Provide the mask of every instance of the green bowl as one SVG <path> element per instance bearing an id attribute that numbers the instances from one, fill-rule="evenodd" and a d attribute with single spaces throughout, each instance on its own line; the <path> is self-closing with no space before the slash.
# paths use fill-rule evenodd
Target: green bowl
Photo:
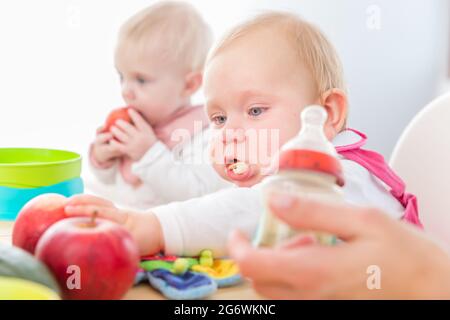
<path id="1" fill-rule="evenodd" d="M 32 188 L 49 186 L 72 179 L 80 177 L 81 171 L 81 156 L 76 153 L 67 151 L 47 149 L 23 148 L 0 148 L 0 186 L 15 188 Z"/>

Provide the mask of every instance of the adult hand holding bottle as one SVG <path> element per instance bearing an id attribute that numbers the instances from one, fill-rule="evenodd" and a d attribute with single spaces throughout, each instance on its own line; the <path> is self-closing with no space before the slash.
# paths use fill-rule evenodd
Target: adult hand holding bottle
<path id="1" fill-rule="evenodd" d="M 274 214 L 293 228 L 303 230 L 312 230 L 334 234 L 343 241 L 334 246 L 326 246 L 315 243 L 313 238 L 307 235 L 300 235 L 275 248 L 254 248 L 241 233 L 236 232 L 231 235 L 229 243 L 229 252 L 239 265 L 242 274 L 251 279 L 257 292 L 269 298 L 288 299 L 344 299 L 399 298 L 403 299 L 440 298 L 450 299 L 450 256 L 429 238 L 424 232 L 409 224 L 392 219 L 378 209 L 358 207 L 335 203 L 323 203 L 312 200 L 280 193 L 272 193 L 269 198 L 269 206 Z M 372 277 L 379 276 L 378 285 L 371 286 Z"/>

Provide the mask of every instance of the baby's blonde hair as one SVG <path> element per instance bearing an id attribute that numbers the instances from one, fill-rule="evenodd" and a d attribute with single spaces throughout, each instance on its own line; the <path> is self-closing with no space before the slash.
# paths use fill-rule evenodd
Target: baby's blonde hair
<path id="1" fill-rule="evenodd" d="M 231 29 L 214 47 L 211 51 L 207 59 L 207 63 L 236 40 L 255 30 L 262 28 L 276 28 L 281 31 L 280 36 L 284 34 L 292 45 L 298 56 L 300 61 L 303 62 L 310 71 L 314 80 L 319 96 L 330 89 L 336 88 L 346 92 L 341 63 L 337 53 L 333 46 L 318 28 L 293 14 L 282 12 L 269 12 L 257 16 Z"/>
<path id="2" fill-rule="evenodd" d="M 157 53 L 168 59 L 173 63 L 178 64 L 189 71 L 202 71 L 207 54 L 212 42 L 212 32 L 201 16 L 193 6 L 187 3 L 175 1 L 161 1 L 139 12 L 127 20 L 121 28 L 119 33 L 116 53 L 132 45 L 136 49 L 145 49 L 153 44 L 157 44 L 162 51 Z"/>

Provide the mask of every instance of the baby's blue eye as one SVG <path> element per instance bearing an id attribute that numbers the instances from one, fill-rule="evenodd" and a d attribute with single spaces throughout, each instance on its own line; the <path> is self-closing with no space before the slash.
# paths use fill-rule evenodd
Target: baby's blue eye
<path id="1" fill-rule="evenodd" d="M 226 116 L 220 115 L 218 116 L 216 116 L 212 117 L 212 122 L 217 125 L 221 125 L 225 123 L 227 119 Z"/>
<path id="2" fill-rule="evenodd" d="M 255 117 L 261 115 L 265 110 L 264 108 L 260 107 L 253 107 L 249 109 L 248 114 L 251 116 Z"/>
<path id="3" fill-rule="evenodd" d="M 136 79 L 139 84 L 141 84 L 141 85 L 146 83 L 146 80 L 140 77 L 139 77 Z"/>

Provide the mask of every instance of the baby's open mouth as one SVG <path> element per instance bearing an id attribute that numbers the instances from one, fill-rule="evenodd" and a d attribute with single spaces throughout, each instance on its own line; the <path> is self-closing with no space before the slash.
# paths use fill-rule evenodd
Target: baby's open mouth
<path id="1" fill-rule="evenodd" d="M 246 180 L 252 176 L 252 171 L 249 165 L 246 163 L 237 159 L 233 159 L 233 162 L 228 164 L 226 167 L 227 176 L 232 180 L 243 181 L 241 180 Z"/>
<path id="2" fill-rule="evenodd" d="M 237 159 L 236 162 L 229 165 L 228 166 L 228 170 L 230 170 L 234 172 L 236 174 L 241 175 L 248 171 L 249 167 L 245 162 L 237 162 Z"/>

